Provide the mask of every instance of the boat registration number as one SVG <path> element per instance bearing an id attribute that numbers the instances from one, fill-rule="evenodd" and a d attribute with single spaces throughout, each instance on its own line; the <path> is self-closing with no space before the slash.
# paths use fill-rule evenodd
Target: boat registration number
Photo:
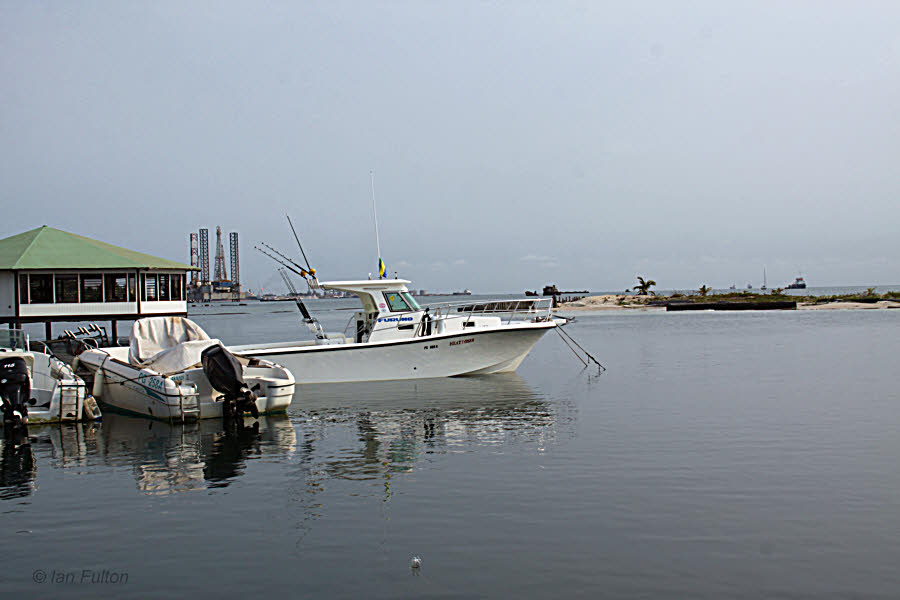
<path id="1" fill-rule="evenodd" d="M 475 341 L 474 338 L 467 338 L 465 339 L 451 341 L 449 345 L 452 346 L 471 343 Z"/>
<path id="2" fill-rule="evenodd" d="M 138 383 L 159 391 L 163 391 L 164 387 L 165 387 L 162 379 L 156 376 L 149 375 L 143 372 L 137 379 Z"/>

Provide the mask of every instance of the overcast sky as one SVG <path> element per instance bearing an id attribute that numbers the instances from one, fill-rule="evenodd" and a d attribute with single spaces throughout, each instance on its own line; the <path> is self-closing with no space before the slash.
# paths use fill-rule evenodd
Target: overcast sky
<path id="1" fill-rule="evenodd" d="M 16 2 L 0 1 L 0 193 L 4 210 L 0 238 L 45 224 L 170 259 L 189 261 L 188 234 L 202 227 L 240 232 L 244 286 L 283 291 L 272 263 L 251 249 L 260 240 L 297 254 L 284 214 L 288 211 L 322 280 L 366 277 L 377 266 L 369 173 L 374 168 L 383 257 L 389 269 L 431 291 L 470 288 L 476 292 L 519 292 L 553 282 L 565 289 L 616 290 L 632 285 L 637 274 L 655 279 L 661 288 L 760 284 L 765 265 L 770 288 L 788 283 L 801 271 L 812 286 L 900 284 L 897 227 L 900 216 L 900 3 L 839 1 L 477 2 Z"/>

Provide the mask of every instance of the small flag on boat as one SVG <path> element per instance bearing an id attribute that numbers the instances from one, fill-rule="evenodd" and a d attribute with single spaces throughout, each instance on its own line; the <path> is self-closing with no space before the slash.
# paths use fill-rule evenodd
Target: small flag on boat
<path id="1" fill-rule="evenodd" d="M 383 278 L 385 274 L 386 270 L 385 264 L 384 263 L 380 256 L 379 258 L 379 278 Z"/>

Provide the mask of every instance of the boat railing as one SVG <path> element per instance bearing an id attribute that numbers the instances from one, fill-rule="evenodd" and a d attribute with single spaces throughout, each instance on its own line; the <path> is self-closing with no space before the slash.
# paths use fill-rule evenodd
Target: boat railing
<path id="1" fill-rule="evenodd" d="M 428 309 L 432 318 L 436 320 L 445 319 L 462 318 L 468 320 L 474 316 L 490 315 L 494 316 L 501 315 L 509 322 L 516 320 L 536 320 L 547 319 L 551 318 L 552 298 L 529 299 L 522 299 L 434 303 L 423 306 Z"/>
<path id="2" fill-rule="evenodd" d="M 425 311 L 427 316 L 420 321 L 412 337 L 421 337 L 429 319 L 433 323 L 439 321 L 448 321 L 459 319 L 467 322 L 477 316 L 499 316 L 508 323 L 514 321 L 546 321 L 552 319 L 552 298 L 530 298 L 526 299 L 497 300 L 458 302 L 447 302 L 423 304 L 420 308 Z M 344 334 L 348 336 L 356 321 L 355 314 L 348 321 L 344 329 Z M 399 323 L 381 327 L 385 329 L 398 328 L 402 325 Z"/>
<path id="3" fill-rule="evenodd" d="M 39 340 L 34 340 L 36 341 L 31 341 L 29 345 L 32 350 L 55 357 L 55 355 L 50 348 L 46 342 Z"/>

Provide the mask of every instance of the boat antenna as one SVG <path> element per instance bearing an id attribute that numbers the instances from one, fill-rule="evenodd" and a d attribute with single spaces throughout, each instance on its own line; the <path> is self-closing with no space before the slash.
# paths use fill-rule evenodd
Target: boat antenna
<path id="1" fill-rule="evenodd" d="M 375 175 L 374 170 L 370 170 L 370 176 L 373 206 L 373 213 L 375 230 L 376 246 L 378 257 L 378 267 L 379 279 L 383 279 L 386 271 L 384 263 L 381 257 L 379 233 L 378 227 L 376 206 L 375 185 Z"/>

